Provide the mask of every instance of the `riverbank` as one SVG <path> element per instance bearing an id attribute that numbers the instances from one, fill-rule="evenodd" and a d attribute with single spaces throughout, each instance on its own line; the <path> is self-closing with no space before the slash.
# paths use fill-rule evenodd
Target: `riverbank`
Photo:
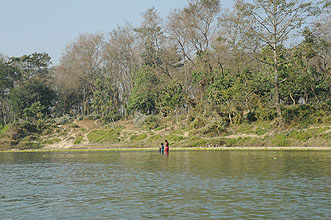
<path id="1" fill-rule="evenodd" d="M 189 147 L 185 148 L 171 148 L 170 151 L 331 151 L 331 147 L 208 147 Z M 158 152 L 158 148 L 126 148 L 118 148 L 96 149 L 51 149 L 53 150 L 45 149 L 41 149 L 21 150 L 15 149 L 4 151 L 0 151 L 0 153 L 41 153 L 62 152 L 66 153 L 71 152 L 114 152 L 137 151 L 153 151 Z"/>
<path id="2" fill-rule="evenodd" d="M 187 126 L 184 122 L 173 125 L 170 121 L 167 127 L 150 127 L 136 125 L 133 120 L 121 121 L 105 124 L 98 120 L 74 120 L 74 121 L 61 124 L 52 124 L 38 133 L 28 133 L 23 129 L 15 127 L 7 127 L 0 135 L 0 151 L 13 152 L 21 151 L 26 152 L 45 151 L 118 151 L 157 150 L 161 143 L 166 139 L 170 142 L 171 150 L 331 150 L 331 124 L 325 124 L 311 125 L 304 128 L 287 127 L 280 128 L 271 123 L 250 123 L 230 126 L 218 134 L 206 134 L 202 131 L 193 127 Z"/>

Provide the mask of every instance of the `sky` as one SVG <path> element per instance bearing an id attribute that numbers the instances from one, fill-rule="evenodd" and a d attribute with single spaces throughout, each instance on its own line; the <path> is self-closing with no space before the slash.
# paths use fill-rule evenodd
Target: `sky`
<path id="1" fill-rule="evenodd" d="M 0 0 L 0 54 L 10 57 L 17 57 L 38 52 L 45 52 L 49 54 L 52 59 L 53 64 L 59 64 L 59 60 L 66 45 L 76 40 L 80 34 L 87 33 L 107 33 L 114 29 L 117 25 L 124 25 L 126 21 L 135 26 L 139 26 L 141 19 L 141 15 L 145 10 L 154 6 L 159 12 L 162 18 L 166 18 L 171 9 L 183 8 L 187 4 L 188 0 Z M 223 7 L 231 7 L 233 0 L 221 0 Z"/>

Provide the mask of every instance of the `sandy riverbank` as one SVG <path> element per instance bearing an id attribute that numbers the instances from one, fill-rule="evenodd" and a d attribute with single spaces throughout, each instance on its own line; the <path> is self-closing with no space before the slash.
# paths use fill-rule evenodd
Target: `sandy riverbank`
<path id="1" fill-rule="evenodd" d="M 226 151 L 231 150 L 264 151 L 266 150 L 271 151 L 331 151 L 331 147 L 184 147 L 177 148 L 171 148 L 170 151 L 190 151 L 209 150 L 213 150 Z M 112 147 L 114 148 L 65 148 L 39 149 L 21 150 L 15 149 L 4 151 L 0 151 L 0 153 L 26 152 L 87 152 L 110 151 L 158 151 L 158 148 L 128 148 L 122 147 L 118 148 Z"/>

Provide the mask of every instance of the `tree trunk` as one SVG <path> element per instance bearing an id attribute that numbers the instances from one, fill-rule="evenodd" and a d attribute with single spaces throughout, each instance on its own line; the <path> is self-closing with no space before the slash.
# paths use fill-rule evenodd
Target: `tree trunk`
<path id="1" fill-rule="evenodd" d="M 278 119 L 281 126 L 283 123 L 282 115 L 280 105 L 280 101 L 279 84 L 278 65 L 277 43 L 277 23 L 276 19 L 273 22 L 273 48 L 274 68 L 275 86 L 275 103 Z M 274 17 L 276 18 L 276 7 L 274 7 Z"/>
<path id="2" fill-rule="evenodd" d="M 294 106 L 296 105 L 296 102 L 291 93 L 290 92 L 290 97 L 292 101 Z"/>
<path id="3" fill-rule="evenodd" d="M 233 123 L 231 113 L 229 112 L 228 114 L 231 126 Z"/>

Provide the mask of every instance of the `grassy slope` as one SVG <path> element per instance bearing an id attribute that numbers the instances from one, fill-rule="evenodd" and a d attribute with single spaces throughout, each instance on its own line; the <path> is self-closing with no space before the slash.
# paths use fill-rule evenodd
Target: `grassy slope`
<path id="1" fill-rule="evenodd" d="M 42 148 L 48 150 L 75 149 L 97 149 L 120 148 L 157 148 L 165 139 L 169 140 L 171 147 L 256 147 L 290 147 L 294 146 L 305 147 L 331 147 L 331 124 L 312 125 L 304 129 L 293 128 L 281 129 L 275 126 L 271 123 L 261 123 L 243 124 L 229 127 L 218 136 L 202 136 L 197 129 L 191 129 L 183 123 L 173 125 L 171 129 L 158 128 L 154 129 L 146 129 L 135 127 L 132 121 L 121 121 L 103 126 L 97 121 L 82 120 L 70 124 L 55 126 L 44 131 L 36 137 L 32 135 L 26 137 L 21 140 L 20 145 L 9 145 L 10 139 L 10 127 L 0 130 L 0 150 L 19 149 Z"/>

